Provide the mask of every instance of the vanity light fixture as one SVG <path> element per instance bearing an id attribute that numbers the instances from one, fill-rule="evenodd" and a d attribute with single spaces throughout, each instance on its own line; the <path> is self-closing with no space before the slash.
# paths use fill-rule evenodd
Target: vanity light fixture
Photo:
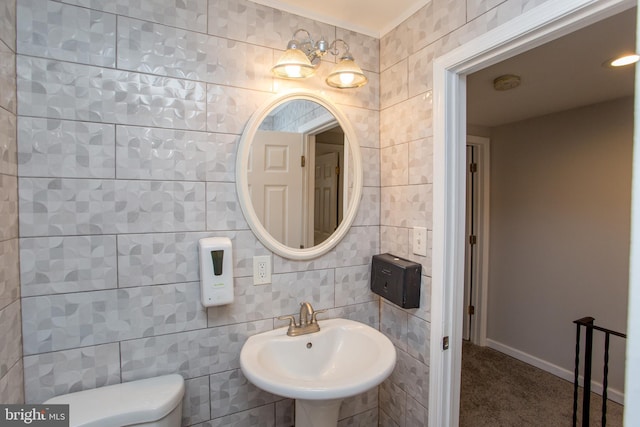
<path id="1" fill-rule="evenodd" d="M 343 51 L 340 60 L 328 76 L 325 81 L 330 86 L 342 89 L 349 88 L 356 88 L 364 85 L 369 81 L 355 61 L 349 50 L 349 46 L 343 39 L 336 39 L 330 44 L 323 38 L 315 42 L 307 30 L 299 29 L 294 32 L 293 37 L 288 43 L 286 50 L 271 71 L 276 77 L 288 79 L 298 79 L 310 77 L 319 65 L 323 56 L 329 53 L 335 56 L 341 55 L 337 45 L 342 43 Z M 297 38 L 299 33 L 303 33 L 303 38 Z"/>

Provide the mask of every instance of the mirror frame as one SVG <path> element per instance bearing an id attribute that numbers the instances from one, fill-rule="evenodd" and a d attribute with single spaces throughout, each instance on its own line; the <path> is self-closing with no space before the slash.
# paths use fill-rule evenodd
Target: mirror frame
<path id="1" fill-rule="evenodd" d="M 277 94 L 270 99 L 254 112 L 247 124 L 239 142 L 236 161 L 236 189 L 242 211 L 250 228 L 263 245 L 275 253 L 285 258 L 295 260 L 307 260 L 315 258 L 327 253 L 339 243 L 349 230 L 357 214 L 362 194 L 363 184 L 363 178 L 362 161 L 359 143 L 353 129 L 345 115 L 330 101 L 318 94 L 302 90 L 296 90 Z M 249 192 L 247 172 L 251 144 L 263 120 L 277 107 L 290 100 L 306 100 L 316 102 L 328 110 L 334 116 L 344 132 L 349 144 L 351 164 L 353 171 L 353 180 L 352 199 L 341 222 L 332 235 L 320 244 L 309 248 L 292 248 L 281 243 L 270 234 L 259 220 L 253 207 Z"/>

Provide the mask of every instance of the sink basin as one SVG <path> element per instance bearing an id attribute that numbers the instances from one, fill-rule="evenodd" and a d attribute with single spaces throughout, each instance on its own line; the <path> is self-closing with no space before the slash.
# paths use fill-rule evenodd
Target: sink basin
<path id="1" fill-rule="evenodd" d="M 321 330 L 310 334 L 292 337 L 286 335 L 287 327 L 266 332 L 249 337 L 241 350 L 240 363 L 242 371 L 248 380 L 260 388 L 274 394 L 295 399 L 312 400 L 338 400 L 359 394 L 378 385 L 391 374 L 396 362 L 396 351 L 390 340 L 380 332 L 364 324 L 346 319 L 318 320 Z"/>

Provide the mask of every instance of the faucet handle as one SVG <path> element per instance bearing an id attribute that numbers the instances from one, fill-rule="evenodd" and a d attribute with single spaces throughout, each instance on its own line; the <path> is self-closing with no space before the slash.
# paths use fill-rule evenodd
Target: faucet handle
<path id="1" fill-rule="evenodd" d="M 311 324 L 317 323 L 317 317 L 316 319 L 317 314 L 326 312 L 328 310 L 324 309 L 320 309 L 322 310 L 317 310 L 313 311 L 311 319 Z"/>
<path id="2" fill-rule="evenodd" d="M 280 320 L 288 320 L 290 321 L 289 326 L 290 331 L 292 329 L 296 327 L 295 318 L 293 315 L 286 315 L 284 316 L 278 316 L 277 318 Z"/>

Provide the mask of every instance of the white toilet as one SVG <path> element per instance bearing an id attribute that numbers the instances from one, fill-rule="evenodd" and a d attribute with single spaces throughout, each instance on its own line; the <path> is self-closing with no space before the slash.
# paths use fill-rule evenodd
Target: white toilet
<path id="1" fill-rule="evenodd" d="M 48 400 L 43 404 L 69 404 L 70 420 L 69 427 L 120 427 L 125 426 L 148 427 L 181 427 L 182 401 L 185 389 L 183 378 L 178 374 L 169 375 L 107 386 L 58 396 Z"/>

